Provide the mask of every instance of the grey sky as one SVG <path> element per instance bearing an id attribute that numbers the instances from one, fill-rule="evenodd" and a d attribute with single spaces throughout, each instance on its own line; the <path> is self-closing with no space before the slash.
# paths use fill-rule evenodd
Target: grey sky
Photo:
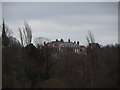
<path id="1" fill-rule="evenodd" d="M 2 18 L 2 2 L 0 0 L 0 26 L 1 28 Z M 0 34 L 1 36 L 2 32 L 0 29 Z"/>
<path id="2" fill-rule="evenodd" d="M 0 0 L 0 22 L 1 24 L 2 14 L 2 2 Z"/>
<path id="3" fill-rule="evenodd" d="M 24 3 L 18 2 L 3 2 L 2 5 L 2 14 L 5 19 L 6 22 L 9 27 L 13 31 L 15 36 L 18 38 L 19 34 L 18 31 L 18 27 L 23 27 L 23 23 L 25 19 L 31 27 L 32 29 L 33 34 L 33 38 L 41 36 L 46 37 L 52 40 L 59 39 L 63 38 L 66 42 L 69 37 L 71 40 L 76 41 L 80 41 L 80 44 L 84 44 L 85 45 L 87 44 L 86 37 L 88 30 L 91 30 L 94 35 L 95 39 L 95 41 L 99 43 L 104 45 L 113 43 L 113 44 L 118 42 L 118 3 L 116 2 L 90 2 L 66 2 L 61 2 L 57 3 L 53 2 L 48 3 L 47 1 L 46 3 L 40 2 L 26 2 L 28 3 L 22 2 Z"/>

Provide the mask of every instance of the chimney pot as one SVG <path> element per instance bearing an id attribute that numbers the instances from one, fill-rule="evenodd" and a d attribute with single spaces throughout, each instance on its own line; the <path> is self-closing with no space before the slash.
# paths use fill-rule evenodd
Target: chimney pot
<path id="1" fill-rule="evenodd" d="M 69 44 L 70 43 L 70 39 L 68 39 Z"/>
<path id="2" fill-rule="evenodd" d="M 61 41 L 62 42 L 64 42 L 62 38 Z"/>
<path id="3" fill-rule="evenodd" d="M 46 42 L 44 42 L 44 45 L 46 45 Z"/>
<path id="4" fill-rule="evenodd" d="M 74 44 L 76 44 L 76 41 L 74 41 Z"/>
<path id="5" fill-rule="evenodd" d="M 56 42 L 58 42 L 58 39 L 56 39 Z"/>
<path id="6" fill-rule="evenodd" d="M 78 46 L 79 45 L 79 41 L 77 41 Z"/>

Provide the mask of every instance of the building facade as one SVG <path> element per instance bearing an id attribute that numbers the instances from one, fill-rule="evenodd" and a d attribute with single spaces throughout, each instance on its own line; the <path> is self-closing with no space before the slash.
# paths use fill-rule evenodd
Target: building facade
<path id="1" fill-rule="evenodd" d="M 62 52 L 67 49 L 68 50 L 71 52 L 78 53 L 78 54 L 82 53 L 83 54 L 87 54 L 87 48 L 83 45 L 79 45 L 79 41 L 78 40 L 76 44 L 75 40 L 74 42 L 71 42 L 69 38 L 68 42 L 64 42 L 62 38 L 59 42 L 56 38 L 56 41 L 53 41 L 48 43 L 44 43 L 44 45 L 58 50 L 60 52 Z"/>

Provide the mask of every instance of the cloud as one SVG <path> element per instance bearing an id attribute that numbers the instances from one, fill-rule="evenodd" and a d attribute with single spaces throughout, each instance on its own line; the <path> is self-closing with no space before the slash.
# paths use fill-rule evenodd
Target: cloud
<path id="1" fill-rule="evenodd" d="M 108 2 L 108 0 L 68 0 L 70 1 L 66 0 L 5 0 L 2 2 Z M 109 2 L 118 2 L 120 0 L 109 0 Z"/>
<path id="2" fill-rule="evenodd" d="M 25 3 L 24 1 L 23 3 L 17 2 L 11 2 L 13 3 L 7 2 L 9 3 L 5 2 L 3 4 L 3 14 L 5 18 L 6 16 L 10 19 L 30 19 L 45 18 L 49 18 L 57 16 L 66 15 L 71 15 L 75 14 L 82 15 L 87 15 L 91 16 L 95 14 L 97 15 L 102 14 L 114 14 L 117 10 L 117 3 L 94 3 L 96 2 L 92 3 L 79 3 L 75 2 L 71 3 L 67 3 L 63 2 L 65 3 L 59 2 L 61 3 L 56 2 L 55 4 L 55 2 L 51 3 L 35 2 Z"/>
<path id="3" fill-rule="evenodd" d="M 93 33 L 95 37 L 95 40 L 105 45 L 106 44 L 113 43 L 117 42 L 118 32 L 118 8 L 117 3 L 74 3 L 64 3 L 60 2 L 62 3 L 3 3 L 3 15 L 6 19 L 6 22 L 10 28 L 12 28 L 17 38 L 18 36 L 18 27 L 23 27 L 23 21 L 26 20 L 30 25 L 33 31 L 33 36 L 34 38 L 40 36 L 46 37 L 51 39 L 54 40 L 57 38 L 60 39 L 62 38 L 66 40 L 70 38 L 74 41 L 78 40 L 82 43 L 80 44 L 85 44 L 86 42 L 86 37 L 88 30 L 91 30 Z M 110 37 L 110 40 L 106 40 L 109 39 Z"/>
<path id="4" fill-rule="evenodd" d="M 2 3 L 0 1 L 0 24 L 2 20 Z"/>

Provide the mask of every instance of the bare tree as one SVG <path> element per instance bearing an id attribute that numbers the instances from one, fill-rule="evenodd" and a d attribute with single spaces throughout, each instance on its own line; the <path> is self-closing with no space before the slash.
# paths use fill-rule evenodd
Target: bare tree
<path id="1" fill-rule="evenodd" d="M 27 22 L 24 22 L 24 26 L 25 26 L 23 30 L 24 30 L 25 40 L 26 38 L 26 45 L 30 44 L 32 40 L 32 31 L 30 27 Z"/>
<path id="2" fill-rule="evenodd" d="M 6 32 L 7 37 L 11 37 L 13 34 L 12 30 L 6 25 L 5 24 Z"/>
<path id="3" fill-rule="evenodd" d="M 86 39 L 88 43 L 88 44 L 93 43 L 95 43 L 94 37 L 91 31 L 88 31 L 88 37 L 87 35 Z"/>
<path id="4" fill-rule="evenodd" d="M 25 46 L 31 43 L 32 39 L 32 31 L 30 27 L 27 22 L 24 22 L 23 32 L 19 27 L 19 33 L 22 46 Z"/>
<path id="5" fill-rule="evenodd" d="M 44 42 L 49 42 L 51 40 L 45 37 L 38 37 L 34 39 L 34 42 L 36 46 L 43 46 L 44 44 Z"/>
<path id="6" fill-rule="evenodd" d="M 11 46 L 12 45 L 16 45 L 14 44 L 19 45 L 20 44 L 18 40 L 12 35 L 13 33 L 11 29 L 9 29 L 9 28 L 5 23 L 3 18 L 3 23 L 1 27 L 2 29 L 2 43 L 3 47 Z"/>
<path id="7" fill-rule="evenodd" d="M 13 33 L 11 29 L 5 24 L 4 19 L 3 20 L 3 24 L 4 25 L 0 26 L 1 31 L 2 29 L 2 34 L 7 37 L 11 37 Z"/>
<path id="8" fill-rule="evenodd" d="M 12 32 L 5 23 L 3 18 L 3 23 L 1 27 L 2 29 L 2 43 L 4 47 L 5 45 L 5 47 L 9 45 L 9 41 L 10 41 L 8 37 L 11 37 L 12 35 L 11 36 Z"/>
<path id="9" fill-rule="evenodd" d="M 88 51 L 91 56 L 91 67 L 92 65 L 91 72 L 91 77 L 90 75 L 91 79 L 91 81 L 90 85 L 92 89 L 94 86 L 94 63 L 96 59 L 95 55 L 95 51 L 94 50 L 95 44 L 94 37 L 91 31 L 88 31 L 88 36 L 86 38 L 89 46 L 87 47 L 89 47 L 88 50 Z"/>
<path id="10" fill-rule="evenodd" d="M 22 47 L 23 45 L 23 35 L 21 29 L 19 28 L 20 39 L 21 41 Z"/>
<path id="11" fill-rule="evenodd" d="M 91 42 L 91 43 L 95 43 L 94 37 L 91 31 L 88 31 L 89 38 Z"/>
<path id="12" fill-rule="evenodd" d="M 86 36 L 86 40 L 87 40 L 89 46 L 90 41 L 88 36 Z"/>

